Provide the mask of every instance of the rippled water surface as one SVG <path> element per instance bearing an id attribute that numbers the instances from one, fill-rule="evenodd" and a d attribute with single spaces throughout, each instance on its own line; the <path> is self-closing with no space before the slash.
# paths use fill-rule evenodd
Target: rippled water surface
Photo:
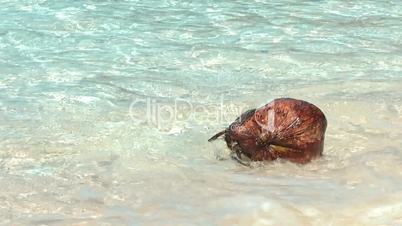
<path id="1" fill-rule="evenodd" d="M 0 0 L 0 225 L 309 225 L 402 225 L 402 5 L 399 0 L 357 1 L 339 0 L 235 1 L 166 1 L 92 0 L 84 1 L 28 0 L 18 1 Z M 260 106 L 275 98 L 284 96 L 305 99 L 319 106 L 326 113 L 329 124 L 326 137 L 324 157 L 304 166 L 283 162 L 256 164 L 249 168 L 228 159 L 228 153 L 223 142 L 208 143 L 206 139 L 232 122 L 239 111 Z"/>

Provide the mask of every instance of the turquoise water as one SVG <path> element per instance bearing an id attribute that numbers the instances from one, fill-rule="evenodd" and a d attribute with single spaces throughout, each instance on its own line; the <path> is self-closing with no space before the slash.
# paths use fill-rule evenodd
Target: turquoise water
<path id="1" fill-rule="evenodd" d="M 402 225 L 402 40 L 402 5 L 400 1 L 346 1 L 342 0 L 322 1 L 180 1 L 56 1 L 52 0 L 18 1 L 2 0 L 0 10 L 0 210 L 0 225 Z M 207 139 L 230 123 L 243 110 L 256 107 L 282 96 L 305 99 L 319 106 L 326 114 L 329 122 L 323 158 L 304 166 L 281 162 L 256 164 L 250 169 L 230 160 L 223 141 L 208 144 Z"/>

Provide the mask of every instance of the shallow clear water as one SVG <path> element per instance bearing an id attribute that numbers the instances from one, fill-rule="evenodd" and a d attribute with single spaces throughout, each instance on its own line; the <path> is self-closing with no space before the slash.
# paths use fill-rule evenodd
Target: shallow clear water
<path id="1" fill-rule="evenodd" d="M 57 1 L 53 0 L 17 1 L 1 0 L 0 13 L 0 225 L 361 225 L 402 225 L 402 5 L 399 0 L 357 1 L 334 0 L 330 1 L 239 1 L 122 1 Z M 255 164 L 250 169 L 228 159 L 228 153 L 223 142 L 207 143 L 209 137 L 226 126 L 243 110 L 260 106 L 275 98 L 285 96 L 305 99 L 319 106 L 325 113 L 329 122 L 323 158 L 303 166 L 282 162 Z"/>

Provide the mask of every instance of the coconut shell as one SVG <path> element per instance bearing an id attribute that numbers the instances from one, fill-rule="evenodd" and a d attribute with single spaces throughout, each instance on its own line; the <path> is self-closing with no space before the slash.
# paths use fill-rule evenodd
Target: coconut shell
<path id="1" fill-rule="evenodd" d="M 279 158 L 289 160 L 298 163 L 306 163 L 322 155 L 324 146 L 324 140 L 327 123 L 325 116 L 319 108 L 312 104 L 302 100 L 287 98 L 279 98 L 259 108 L 247 111 L 237 118 L 229 127 L 214 136 L 208 140 L 212 141 L 223 135 L 228 147 L 239 161 L 245 156 L 252 161 L 271 161 Z"/>

